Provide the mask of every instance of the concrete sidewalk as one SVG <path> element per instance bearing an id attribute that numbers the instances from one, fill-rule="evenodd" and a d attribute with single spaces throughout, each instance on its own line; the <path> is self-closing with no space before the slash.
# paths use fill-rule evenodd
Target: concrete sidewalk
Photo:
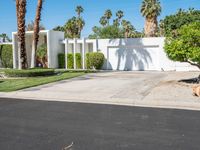
<path id="1" fill-rule="evenodd" d="M 103 73 L 89 74 L 81 77 L 36 87 L 23 90 L 15 92 L 5 93 L 0 93 L 0 97 L 18 98 L 29 99 L 55 101 L 81 102 L 86 103 L 97 103 L 106 104 L 125 105 L 134 106 L 157 107 L 171 108 L 184 109 L 189 109 L 200 110 L 200 99 L 192 95 L 191 85 L 186 84 L 177 82 L 178 80 L 183 79 L 192 78 L 198 76 L 200 72 L 109 72 Z"/>

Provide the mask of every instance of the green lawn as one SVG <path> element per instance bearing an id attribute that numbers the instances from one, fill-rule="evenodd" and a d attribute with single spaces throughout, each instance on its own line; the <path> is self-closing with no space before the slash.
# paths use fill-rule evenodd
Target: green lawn
<path id="1" fill-rule="evenodd" d="M 62 80 L 69 79 L 71 78 L 80 76 L 86 74 L 83 72 L 73 72 L 75 73 L 70 72 L 66 72 L 59 75 L 50 76 L 46 77 L 36 77 L 13 79 L 0 79 L 0 92 L 9 92 L 18 90 L 27 88 L 32 87 L 49 83 Z"/>

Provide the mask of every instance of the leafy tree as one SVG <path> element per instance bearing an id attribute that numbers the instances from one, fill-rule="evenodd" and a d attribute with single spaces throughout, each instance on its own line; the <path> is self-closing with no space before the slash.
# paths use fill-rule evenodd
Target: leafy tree
<path id="1" fill-rule="evenodd" d="M 196 22 L 200 22 L 200 10 L 196 10 L 192 9 L 186 10 L 179 9 L 177 13 L 173 14 L 174 15 L 166 16 L 165 19 L 161 22 L 159 23 L 162 24 L 161 30 L 162 29 L 164 33 L 162 33 L 166 36 L 177 36 L 178 30 L 179 29 L 184 25 L 191 24 L 189 23 Z"/>
<path id="2" fill-rule="evenodd" d="M 91 35 L 89 35 L 89 38 L 93 39 L 94 38 L 101 38 L 103 39 L 112 38 L 110 39 L 115 38 L 121 38 L 123 37 L 123 33 L 121 29 L 113 25 L 108 25 L 110 26 L 102 27 L 96 27 L 98 26 L 93 27 L 93 32 L 95 32 Z"/>
<path id="3" fill-rule="evenodd" d="M 190 63 L 190 64 L 198 67 L 199 69 L 200 67 L 200 22 L 193 22 L 195 23 L 190 23 L 192 24 L 182 26 L 181 28 L 177 30 L 177 36 L 175 37 L 169 37 L 166 39 L 165 46 L 165 50 L 169 58 L 175 61 L 186 62 Z"/>
<path id="4" fill-rule="evenodd" d="M 65 28 L 62 26 L 56 26 L 56 27 L 52 29 L 55 31 L 60 31 L 65 32 Z"/>
<path id="5" fill-rule="evenodd" d="M 161 11 L 161 5 L 159 0 L 143 0 L 141 8 L 141 12 L 142 14 L 145 18 L 145 36 L 147 37 L 151 37 L 156 36 L 158 29 L 158 24 L 157 17 L 160 15 Z"/>

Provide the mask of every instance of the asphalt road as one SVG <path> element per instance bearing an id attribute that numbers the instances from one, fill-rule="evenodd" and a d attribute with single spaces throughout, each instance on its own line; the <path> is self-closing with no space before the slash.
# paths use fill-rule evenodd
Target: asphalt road
<path id="1" fill-rule="evenodd" d="M 23 100 L 0 99 L 0 150 L 61 150 L 65 148 L 65 150 L 200 150 L 200 112 L 196 111 L 165 109 L 146 108 L 119 106 L 88 104 L 72 103 Z"/>

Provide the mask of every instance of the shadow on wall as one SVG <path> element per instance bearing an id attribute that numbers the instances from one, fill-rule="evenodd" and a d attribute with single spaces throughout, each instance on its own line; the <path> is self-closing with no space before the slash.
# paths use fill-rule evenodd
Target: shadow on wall
<path id="1" fill-rule="evenodd" d="M 142 71 L 149 68 L 149 63 L 152 63 L 152 59 L 150 54 L 145 48 L 145 47 L 142 42 L 141 39 L 137 38 L 139 39 L 115 39 L 109 40 L 109 45 L 112 45 L 108 47 L 109 59 L 109 61 L 110 61 L 110 50 L 111 52 L 113 47 L 115 50 L 115 59 L 117 59 L 117 62 L 112 67 L 113 62 L 110 62 L 107 63 L 108 67 L 108 69 L 115 70 L 126 70 L 124 71 L 138 70 Z"/>

